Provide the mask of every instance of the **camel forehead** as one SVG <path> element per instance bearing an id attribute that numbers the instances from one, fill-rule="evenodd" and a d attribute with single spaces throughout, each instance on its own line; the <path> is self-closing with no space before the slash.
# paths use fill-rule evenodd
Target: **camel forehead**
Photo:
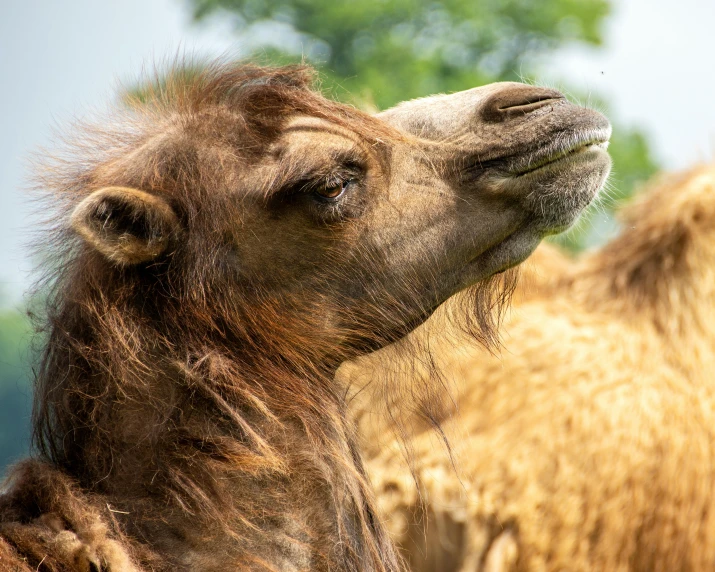
<path id="1" fill-rule="evenodd" d="M 353 146 L 361 148 L 364 152 L 369 153 L 370 149 L 400 142 L 414 142 L 407 134 L 396 130 L 390 125 L 373 117 L 361 117 L 362 121 L 344 121 L 336 122 L 324 118 L 307 115 L 299 115 L 288 120 L 283 130 L 282 142 L 289 141 L 296 144 L 306 143 L 312 146 L 339 146 L 348 147 Z"/>
<path id="2" fill-rule="evenodd" d="M 298 116 L 288 121 L 284 129 L 283 136 L 280 141 L 283 145 L 281 149 L 286 150 L 300 148 L 302 143 L 315 150 L 338 148 L 363 147 L 363 139 L 357 133 L 346 127 L 321 118 L 309 116 Z"/>

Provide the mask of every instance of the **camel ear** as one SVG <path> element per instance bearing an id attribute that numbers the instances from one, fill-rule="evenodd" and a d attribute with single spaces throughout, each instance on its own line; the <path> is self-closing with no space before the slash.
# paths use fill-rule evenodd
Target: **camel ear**
<path id="1" fill-rule="evenodd" d="M 167 249 L 172 238 L 176 237 L 180 229 L 177 217 L 170 205 L 162 198 L 137 189 L 122 187 L 105 187 L 94 192 L 80 202 L 72 214 L 70 222 L 73 229 L 87 242 L 110 260 L 121 265 L 134 265 L 154 259 Z"/>

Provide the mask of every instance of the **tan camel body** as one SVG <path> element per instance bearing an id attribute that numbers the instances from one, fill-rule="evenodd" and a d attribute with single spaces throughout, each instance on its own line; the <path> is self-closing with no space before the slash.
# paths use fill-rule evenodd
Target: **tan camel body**
<path id="1" fill-rule="evenodd" d="M 333 380 L 338 364 L 398 340 L 426 319 L 447 297 L 466 289 L 465 320 L 485 341 L 494 338 L 493 312 L 504 300 L 511 273 L 501 274 L 528 256 L 543 236 L 568 227 L 599 190 L 611 166 L 605 147 L 611 128 L 600 114 L 568 103 L 558 92 L 517 84 L 496 84 L 459 93 L 410 102 L 372 117 L 310 90 L 310 70 L 211 65 L 199 73 L 173 75 L 136 108 L 117 112 L 106 125 L 79 133 L 77 155 L 52 163 L 42 182 L 54 219 L 46 243 L 52 253 L 44 353 L 39 364 L 34 419 L 38 457 L 15 467 L 0 497 L 0 568 L 22 571 L 155 571 L 296 570 L 394 571 L 403 567 L 378 516 L 345 401 L 346 389 Z"/>
<path id="2" fill-rule="evenodd" d="M 573 263 L 552 248 L 541 247 L 525 265 L 524 278 L 515 292 L 514 305 L 503 327 L 503 351 L 492 356 L 465 339 L 433 350 L 445 375 L 452 376 L 459 393 L 455 408 L 446 408 L 440 422 L 454 450 L 451 458 L 435 432 L 416 420 L 407 439 L 420 493 L 410 474 L 394 430 L 362 400 L 360 416 L 368 465 L 385 520 L 415 571 L 708 570 L 715 566 L 715 218 L 715 167 L 703 167 L 659 180 L 626 211 L 622 235 L 603 248 Z"/>

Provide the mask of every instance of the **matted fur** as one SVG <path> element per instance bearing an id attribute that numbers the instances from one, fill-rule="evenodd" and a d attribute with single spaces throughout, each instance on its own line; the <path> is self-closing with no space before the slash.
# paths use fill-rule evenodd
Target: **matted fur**
<path id="1" fill-rule="evenodd" d="M 413 458 L 412 474 L 403 459 L 401 440 L 390 436 L 389 426 L 364 399 L 359 412 L 369 472 L 373 477 L 381 509 L 396 540 L 407 554 L 411 569 L 420 571 L 575 570 L 710 570 L 715 562 L 715 464 L 715 387 L 712 380 L 715 364 L 715 168 L 702 165 L 685 173 L 661 176 L 624 213 L 622 234 L 604 247 L 573 262 L 551 248 L 541 247 L 527 264 L 510 313 L 504 324 L 504 350 L 496 359 L 465 340 L 436 348 L 433 355 L 444 375 L 452 376 L 461 393 L 441 423 L 455 447 L 448 453 L 439 444 L 443 436 L 416 424 L 408 442 Z"/>
<path id="2" fill-rule="evenodd" d="M 295 313 L 285 313 L 291 299 L 277 299 L 259 288 L 249 291 L 234 287 L 223 234 L 242 214 L 216 190 L 241 181 L 225 181 L 225 173 L 262 155 L 282 132 L 286 116 L 304 114 L 348 126 L 375 147 L 404 135 L 363 113 L 328 100 L 310 89 L 313 72 L 303 67 L 273 69 L 218 64 L 191 75 L 177 73 L 128 109 L 115 110 L 109 122 L 78 128 L 66 151 L 44 162 L 38 183 L 51 218 L 42 235 L 41 252 L 49 267 L 39 287 L 48 303 L 40 319 L 44 346 L 37 373 L 33 422 L 37 459 L 21 463 L 10 473 L 7 492 L 0 498 L 0 567 L 10 558 L 20 570 L 147 570 L 251 568 L 274 569 L 274 562 L 290 562 L 295 569 L 398 570 L 402 565 L 382 524 L 375 516 L 373 497 L 355 443 L 354 429 L 345 412 L 344 389 L 333 382 L 331 364 L 325 364 L 327 339 L 373 339 L 379 346 L 395 335 L 387 329 L 402 319 L 397 302 L 389 316 L 381 306 L 365 314 L 365 331 L 335 331 L 316 336 L 313 320 L 326 300 L 301 301 Z M 69 227 L 70 214 L 91 192 L 113 186 L 138 188 L 165 198 L 189 233 L 168 237 L 182 245 L 146 265 L 110 264 Z M 509 271 L 475 287 L 465 298 L 459 320 L 482 341 L 494 344 L 496 319 L 514 280 Z M 341 540 L 311 563 L 302 562 L 296 538 L 308 544 L 335 531 Z M 286 494 L 299 486 L 310 528 L 290 530 Z M 197 141 L 228 137 L 240 154 L 206 155 L 196 170 Z M 330 496 L 336 522 L 324 522 L 310 511 Z M 436 386 L 428 375 L 422 387 L 412 387 L 422 405 L 429 403 Z M 204 560 L 187 560 L 191 547 L 210 547 Z M 352 352 L 331 357 L 336 362 L 355 356 Z M 218 542 L 227 536 L 235 541 L 230 548 Z M 275 540 L 288 529 L 292 538 Z M 385 323 L 384 335 L 374 324 Z M 175 130 L 181 137 L 165 139 Z"/>

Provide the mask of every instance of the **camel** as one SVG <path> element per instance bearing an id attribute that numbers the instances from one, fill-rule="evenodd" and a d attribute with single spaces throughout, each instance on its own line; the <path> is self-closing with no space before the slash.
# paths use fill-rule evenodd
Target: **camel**
<path id="1" fill-rule="evenodd" d="M 395 342 L 423 322 L 450 296 L 463 291 L 465 320 L 486 342 L 494 337 L 496 315 L 515 276 L 510 269 L 529 255 L 544 236 L 567 228 L 601 188 L 611 166 L 606 147 L 611 128 L 602 114 L 571 104 L 557 91 L 508 82 L 409 102 L 373 116 L 328 99 L 312 89 L 313 73 L 306 67 L 269 68 L 216 63 L 191 74 L 173 73 L 139 102 L 114 112 L 107 122 L 79 130 L 74 148 L 50 160 L 39 180 L 52 217 L 44 245 L 50 254 L 44 352 L 37 369 L 34 421 L 36 456 L 14 467 L 0 495 L 0 568 L 21 571 L 219 571 L 232 570 L 397 571 L 404 567 L 378 514 L 346 403 L 347 390 L 333 376 L 339 364 Z"/>
<path id="2" fill-rule="evenodd" d="M 413 422 L 405 440 L 412 467 L 405 460 L 403 436 L 361 395 L 354 406 L 361 423 L 368 466 L 386 522 L 414 571 L 710 570 L 715 562 L 715 417 L 715 388 L 712 383 L 715 361 L 715 166 L 701 166 L 684 173 L 662 176 L 624 212 L 623 232 L 609 244 L 574 261 L 545 244 L 528 260 L 509 315 L 503 325 L 503 351 L 493 356 L 464 338 L 434 350 L 436 366 L 460 388 L 459 398 L 444 411 L 439 429 L 447 434 L 452 449 L 440 445 L 441 434 L 424 422 Z M 380 361 L 364 359 L 341 374 L 371 378 Z"/>

